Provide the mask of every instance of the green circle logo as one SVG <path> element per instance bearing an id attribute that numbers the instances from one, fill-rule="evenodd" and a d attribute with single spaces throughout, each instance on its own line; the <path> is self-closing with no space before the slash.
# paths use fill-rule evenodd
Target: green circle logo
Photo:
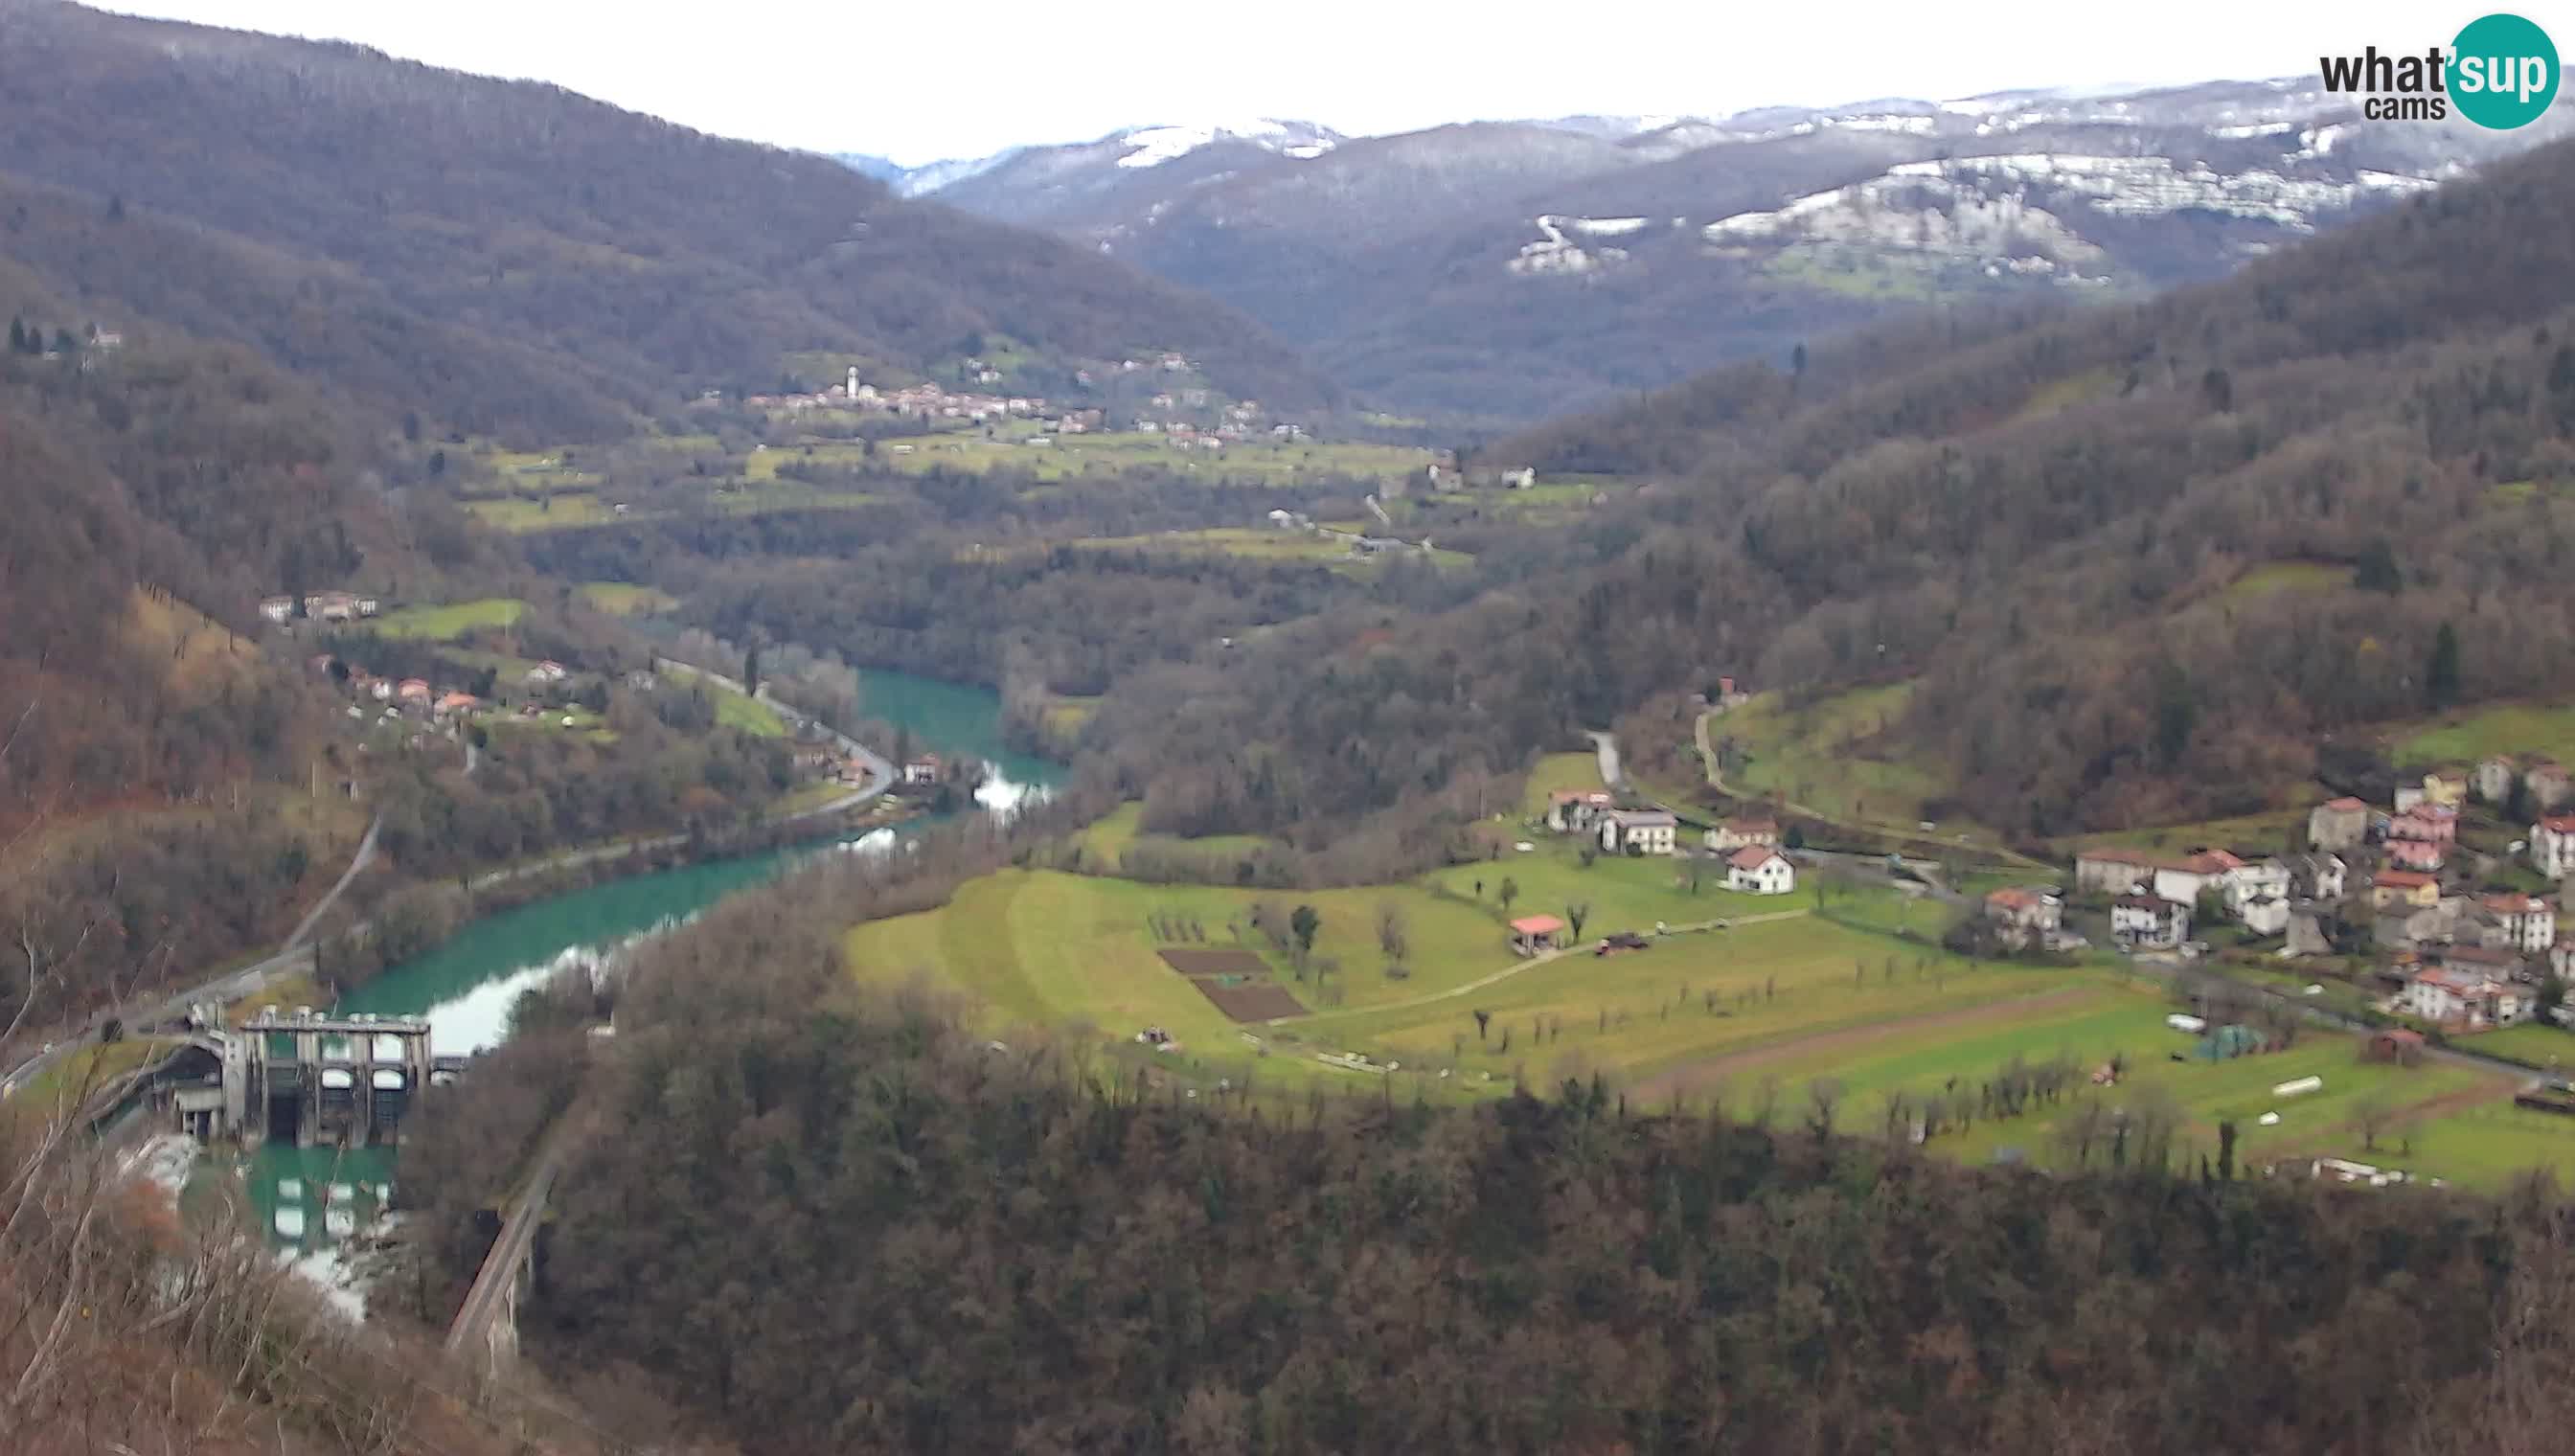
<path id="1" fill-rule="evenodd" d="M 2558 54 L 2543 28 L 2522 16 L 2500 13 L 2475 19 L 2458 33 L 2448 69 L 2447 85 L 2458 111 L 2470 120 L 2489 129 L 2510 130 L 2529 124 L 2546 111 L 2558 89 Z"/>

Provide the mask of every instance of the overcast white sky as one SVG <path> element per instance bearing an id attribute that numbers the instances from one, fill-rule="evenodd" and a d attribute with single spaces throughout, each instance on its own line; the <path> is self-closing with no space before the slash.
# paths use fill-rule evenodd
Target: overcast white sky
<path id="1" fill-rule="evenodd" d="M 909 165 L 1029 143 L 1087 140 L 1123 126 L 1273 116 L 1312 120 L 1352 133 L 1389 133 L 1453 120 L 1589 114 L 1713 114 L 1774 103 L 1824 104 L 1896 94 L 1942 99 L 2009 87 L 2313 75 L 2319 54 L 2445 44 L 2468 19 L 2504 5 L 2442 0 L 2170 0 L 2108 12 L 2055 0 L 1835 4 L 1822 0 L 1631 0 L 1619 5 L 1322 0 L 1087 8 L 1052 0 L 718 4 L 620 0 L 105 0 L 109 8 L 239 28 L 360 42 L 403 57 L 476 72 L 538 79 L 712 132 L 822 151 L 879 152 Z M 2575 53 L 2575 0 L 2514 5 Z"/>

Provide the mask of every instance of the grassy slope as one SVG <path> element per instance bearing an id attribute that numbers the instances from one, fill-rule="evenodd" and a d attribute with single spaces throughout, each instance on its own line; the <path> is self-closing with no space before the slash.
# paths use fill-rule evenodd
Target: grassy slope
<path id="1" fill-rule="evenodd" d="M 2394 756 L 2400 764 L 2466 762 L 2497 753 L 2552 756 L 2562 761 L 2575 761 L 2575 705 L 2556 706 L 2513 704 L 2454 714 L 2399 735 L 2394 744 Z"/>
<path id="2" fill-rule="evenodd" d="M 1776 692 L 1759 694 L 1712 723 L 1711 735 L 1733 738 L 1750 756 L 1728 781 L 1751 793 L 1777 792 L 1835 817 L 1908 824 L 1922 818 L 1924 801 L 1945 794 L 1952 787 L 1935 767 L 1919 761 L 1868 757 L 1865 741 L 1901 717 L 1910 695 L 1910 686 L 1901 684 L 1834 695 L 1798 709 L 1790 709 Z"/>
<path id="3" fill-rule="evenodd" d="M 1124 850 L 1141 838 L 1168 843 L 1175 848 L 1211 855 L 1247 854 L 1271 842 L 1257 834 L 1215 835 L 1190 838 L 1145 834 L 1141 828 L 1141 803 L 1130 801 L 1088 827 L 1079 838 L 1086 852 L 1104 865 L 1115 868 Z"/>
<path id="4" fill-rule="evenodd" d="M 483 628 L 505 628 L 515 623 L 526 610 L 525 603 L 512 599 L 493 598 L 439 606 L 410 607 L 387 614 L 374 623 L 375 630 L 384 637 L 445 641 L 452 641 L 470 631 Z"/>
<path id="5" fill-rule="evenodd" d="M 586 600 L 597 610 L 616 616 L 640 616 L 670 611 L 679 605 L 678 599 L 656 588 L 616 582 L 592 582 L 583 584 L 581 591 Z"/>
<path id="6" fill-rule="evenodd" d="M 1549 806 L 1550 795 L 1557 790 L 1590 790 L 1602 787 L 1596 754 L 1586 751 L 1548 754 L 1541 757 L 1532 765 L 1527 778 L 1523 801 L 1523 813 L 1533 816 L 1543 815 Z"/>

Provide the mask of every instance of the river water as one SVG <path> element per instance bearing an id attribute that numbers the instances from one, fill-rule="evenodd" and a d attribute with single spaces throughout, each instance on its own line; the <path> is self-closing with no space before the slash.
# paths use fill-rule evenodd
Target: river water
<path id="1" fill-rule="evenodd" d="M 387 970 L 340 1001 L 339 1011 L 427 1016 L 435 1052 L 467 1054 L 502 1041 L 515 1000 L 566 966 L 593 963 L 685 921 L 736 892 L 765 882 L 817 853 L 881 847 L 897 841 L 898 829 L 879 829 L 862 836 L 683 866 L 594 885 L 476 920 L 438 948 Z M 392 1149 L 297 1148 L 270 1143 L 251 1155 L 243 1176 L 256 1216 L 281 1251 L 324 1254 L 342 1236 L 366 1223 L 391 1189 Z M 999 728 L 1000 698 L 990 691 L 896 673 L 863 674 L 865 713 L 910 731 L 920 749 L 983 758 L 993 772 L 977 795 L 988 810 L 1004 811 L 1058 781 L 1058 765 L 1005 749 Z"/>

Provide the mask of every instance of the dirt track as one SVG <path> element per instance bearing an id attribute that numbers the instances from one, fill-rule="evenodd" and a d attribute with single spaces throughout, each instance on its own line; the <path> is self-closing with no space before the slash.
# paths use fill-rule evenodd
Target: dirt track
<path id="1" fill-rule="evenodd" d="M 1768 1043 L 1675 1067 L 1646 1078 L 1631 1090 L 1631 1095 L 1645 1105 L 1660 1106 L 1676 1095 L 1685 1100 L 1734 1076 L 1769 1064 L 1867 1044 L 1923 1030 L 1994 1019 L 2072 1003 L 2097 993 L 2094 987 L 2073 986 L 2037 995 L 1960 1007 L 1899 1020 L 1853 1026 L 1784 1041 Z"/>

